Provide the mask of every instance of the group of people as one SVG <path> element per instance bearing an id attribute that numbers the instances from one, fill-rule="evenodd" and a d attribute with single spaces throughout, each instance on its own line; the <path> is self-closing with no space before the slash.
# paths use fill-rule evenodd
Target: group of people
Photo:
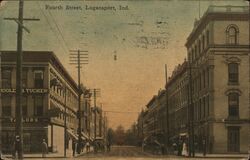
<path id="1" fill-rule="evenodd" d="M 86 153 L 89 153 L 90 151 L 91 145 L 93 146 L 94 152 L 98 152 L 96 151 L 100 150 L 104 151 L 105 149 L 105 145 L 103 143 L 99 142 L 96 141 L 91 143 L 92 142 L 88 141 L 84 144 L 83 142 L 81 143 L 80 144 L 79 148 L 76 146 L 78 145 L 77 141 L 73 139 L 72 142 L 72 151 L 73 157 L 74 157 L 77 151 L 77 149 L 81 149 L 80 150 L 82 153 L 85 146 L 86 148 Z M 111 149 L 110 150 L 111 146 L 111 145 L 108 141 L 106 144 L 106 149 L 108 153 Z"/>

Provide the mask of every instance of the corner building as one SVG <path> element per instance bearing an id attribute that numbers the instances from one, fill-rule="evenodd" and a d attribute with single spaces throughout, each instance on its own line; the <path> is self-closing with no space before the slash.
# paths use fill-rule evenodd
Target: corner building
<path id="1" fill-rule="evenodd" d="M 69 144 L 73 139 L 77 139 L 77 123 L 78 125 L 77 117 L 78 103 L 77 99 L 78 91 L 78 86 L 60 62 L 53 52 L 45 51 L 23 51 L 23 72 L 22 76 L 23 94 L 22 102 L 23 122 L 24 153 L 33 153 L 41 151 L 41 147 L 42 139 L 45 139 L 51 152 L 63 153 L 64 145 L 64 118 L 65 106 L 66 108 L 66 122 L 67 126 L 66 143 L 68 150 L 72 145 Z M 1 95 L 0 102 L 0 113 L 2 120 L 2 131 L 1 135 L 2 141 L 2 152 L 9 153 L 13 150 L 13 145 L 15 132 L 15 128 L 16 86 L 16 52 L 12 51 L 1 51 L 1 82 L 0 91 Z"/>
<path id="2" fill-rule="evenodd" d="M 249 60 L 249 18 L 248 7 L 220 6 L 210 6 L 201 19 L 195 22 L 193 30 L 187 39 L 186 45 L 188 52 L 188 60 L 191 65 L 192 87 L 192 94 L 194 113 L 194 122 L 196 147 L 197 151 L 206 149 L 210 153 L 247 153 L 249 146 L 250 123 L 249 99 L 249 79 L 250 73 Z M 206 147 L 202 147 L 205 141 Z"/>

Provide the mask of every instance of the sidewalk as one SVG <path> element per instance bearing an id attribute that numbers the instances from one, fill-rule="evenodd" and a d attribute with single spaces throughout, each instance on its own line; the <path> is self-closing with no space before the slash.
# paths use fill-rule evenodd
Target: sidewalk
<path id="1" fill-rule="evenodd" d="M 64 153 L 62 152 L 58 153 L 48 153 L 45 158 L 64 158 Z M 35 153 L 33 154 L 24 154 L 23 157 L 26 158 L 42 158 L 42 154 L 40 153 Z M 71 150 L 67 150 L 66 154 L 66 158 L 72 158 L 73 156 L 73 151 Z M 79 154 L 78 155 L 76 152 L 75 157 L 78 157 L 82 155 L 86 154 L 86 149 L 84 148 L 83 152 L 82 152 Z M 12 155 L 7 155 L 3 154 L 3 157 L 10 158 L 12 158 Z"/>
<path id="2" fill-rule="evenodd" d="M 238 159 L 246 158 L 250 155 L 246 154 L 206 154 L 206 156 L 202 156 L 204 155 L 201 153 L 195 153 L 195 158 L 226 158 L 224 159 L 229 158 L 240 158 Z"/>

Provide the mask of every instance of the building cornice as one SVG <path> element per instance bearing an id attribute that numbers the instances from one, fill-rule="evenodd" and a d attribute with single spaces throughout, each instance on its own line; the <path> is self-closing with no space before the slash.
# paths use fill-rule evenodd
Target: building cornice
<path id="1" fill-rule="evenodd" d="M 187 39 L 187 41 L 185 45 L 188 49 L 189 48 L 193 42 L 197 39 L 198 35 L 204 30 L 205 26 L 207 26 L 209 22 L 214 21 L 248 21 L 249 19 L 249 15 L 247 11 L 247 8 L 245 12 L 217 12 L 209 11 L 209 8 L 208 10 L 199 21 L 197 25 L 195 26 L 193 30 L 190 34 Z M 244 8 L 243 6 L 242 8 Z"/>

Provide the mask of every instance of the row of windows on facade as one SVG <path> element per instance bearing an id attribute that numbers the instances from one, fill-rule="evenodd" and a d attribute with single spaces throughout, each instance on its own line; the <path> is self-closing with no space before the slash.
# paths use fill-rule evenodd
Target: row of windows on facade
<path id="1" fill-rule="evenodd" d="M 197 40 L 198 45 L 194 45 L 194 47 L 189 55 L 189 60 L 192 62 L 196 60 L 201 54 L 209 44 L 210 42 L 209 33 L 208 29 L 206 32 L 206 36 L 204 35 L 200 36 L 202 37 L 201 40 Z M 232 24 L 228 26 L 227 25 L 226 32 L 226 43 L 230 45 L 236 45 L 238 42 L 238 36 L 239 30 L 237 26 L 233 24 Z"/>
<path id="2" fill-rule="evenodd" d="M 10 96 L 2 95 L 2 116 L 10 117 L 11 116 L 11 112 L 12 106 L 11 108 L 12 100 L 12 96 Z M 34 116 L 43 116 L 43 107 L 44 103 L 43 101 L 44 97 L 42 96 L 33 96 L 34 104 Z M 23 116 L 27 116 L 28 114 L 28 108 L 27 106 L 28 102 L 28 98 L 27 96 L 23 96 L 22 99 L 22 114 Z"/>
<path id="3" fill-rule="evenodd" d="M 209 95 L 199 99 L 198 101 L 194 102 L 194 110 L 195 120 L 200 120 L 210 116 L 210 107 L 209 100 L 210 102 Z M 228 118 L 239 118 L 239 94 L 237 93 L 230 93 L 228 96 Z"/>
<path id="4" fill-rule="evenodd" d="M 3 68 L 2 71 L 2 88 L 12 88 L 11 79 L 12 81 L 12 71 L 11 69 L 7 69 Z M 34 87 L 37 88 L 43 88 L 44 76 L 44 72 L 41 70 L 36 70 L 33 72 L 34 78 Z M 26 88 L 28 83 L 28 70 L 24 69 L 23 68 L 22 75 L 22 87 Z"/>
<path id="5" fill-rule="evenodd" d="M 209 69 L 205 70 L 200 74 L 193 80 L 193 91 L 196 92 L 202 90 L 204 88 L 209 87 Z M 229 63 L 228 66 L 228 84 L 238 84 L 239 80 L 239 64 L 237 63 Z"/>

